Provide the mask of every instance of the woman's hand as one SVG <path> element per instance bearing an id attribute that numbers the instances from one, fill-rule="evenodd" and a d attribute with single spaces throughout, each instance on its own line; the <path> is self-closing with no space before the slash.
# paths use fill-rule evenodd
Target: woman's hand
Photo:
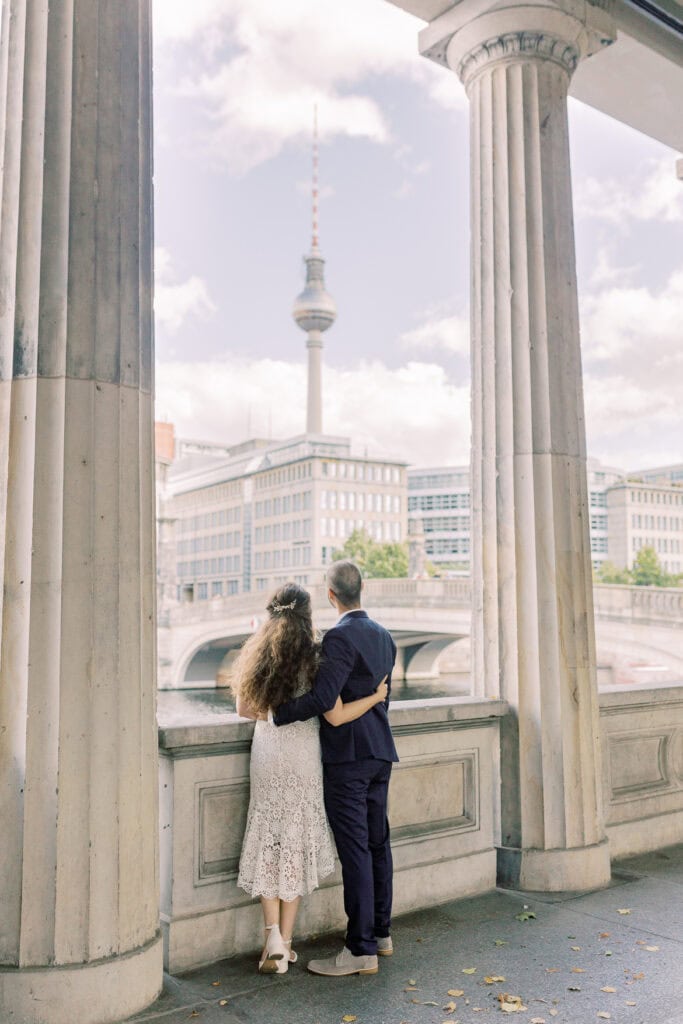
<path id="1" fill-rule="evenodd" d="M 386 681 L 388 677 L 386 675 L 375 690 L 375 695 L 377 699 L 375 703 L 381 703 L 385 701 L 388 695 L 388 686 Z"/>

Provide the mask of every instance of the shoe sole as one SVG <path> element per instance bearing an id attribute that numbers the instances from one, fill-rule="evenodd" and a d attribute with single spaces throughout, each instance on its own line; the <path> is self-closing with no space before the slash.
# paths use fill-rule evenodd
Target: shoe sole
<path id="1" fill-rule="evenodd" d="M 313 973 L 319 976 L 334 977 L 343 977 L 357 975 L 374 975 L 379 972 L 379 968 L 377 967 L 362 969 L 358 969 L 341 973 L 331 973 L 313 970 L 309 966 L 308 970 Z"/>
<path id="2" fill-rule="evenodd" d="M 389 957 L 393 955 L 393 949 L 383 950 L 378 949 L 377 954 L 378 956 Z"/>
<path id="3" fill-rule="evenodd" d="M 267 974 L 276 973 L 286 973 L 279 970 L 279 964 L 283 959 L 282 954 L 277 954 L 264 960 L 262 964 L 259 965 L 259 973 Z"/>

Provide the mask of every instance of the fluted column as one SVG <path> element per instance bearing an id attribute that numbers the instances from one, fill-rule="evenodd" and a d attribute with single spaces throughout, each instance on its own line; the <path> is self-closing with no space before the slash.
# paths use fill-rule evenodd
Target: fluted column
<path id="1" fill-rule="evenodd" d="M 155 711 L 155 654 L 151 276 L 151 49 L 149 0 L 3 0 L 0 40 L 0 550 L 3 587 L 0 629 L 0 1018 L 12 1024 L 103 1024 L 135 1013 L 154 999 L 161 985 L 161 949 L 158 928 L 157 811 L 157 749 Z"/>
<path id="2" fill-rule="evenodd" d="M 585 437 L 567 118 L 567 92 L 573 69 L 598 41 L 591 29 L 591 6 L 573 3 L 571 15 L 558 5 L 509 7 L 454 24 L 441 52 L 466 85 L 471 109 L 472 378 L 473 670 L 476 691 L 508 699 L 512 712 L 501 730 L 500 881 L 535 890 L 585 889 L 608 883 L 610 868 L 602 808 Z"/>

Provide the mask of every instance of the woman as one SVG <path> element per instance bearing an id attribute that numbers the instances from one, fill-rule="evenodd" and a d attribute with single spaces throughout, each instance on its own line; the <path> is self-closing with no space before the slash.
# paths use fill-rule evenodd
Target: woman
<path id="1" fill-rule="evenodd" d="M 284 973 L 297 956 L 291 950 L 292 933 L 300 899 L 318 886 L 319 880 L 334 871 L 334 853 L 324 808 L 318 719 L 277 727 L 272 723 L 272 713 L 279 705 L 310 689 L 319 664 L 320 650 L 312 625 L 310 594 L 297 584 L 288 583 L 278 590 L 267 606 L 269 617 L 243 647 L 235 666 L 235 687 L 238 715 L 256 720 L 251 752 L 250 774 L 251 788 L 249 809 L 239 868 L 238 885 L 253 896 L 260 896 L 267 939 L 258 965 L 261 973 Z M 387 685 L 383 679 L 373 695 L 344 705 L 340 698 L 325 717 L 334 727 L 356 719 L 387 697 Z"/>

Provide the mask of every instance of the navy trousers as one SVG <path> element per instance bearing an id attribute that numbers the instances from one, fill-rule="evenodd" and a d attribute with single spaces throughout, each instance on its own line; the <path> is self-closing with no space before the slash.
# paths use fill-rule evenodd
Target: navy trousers
<path id="1" fill-rule="evenodd" d="M 387 809 L 388 787 L 392 766 L 390 761 L 369 758 L 348 763 L 324 765 L 324 794 L 326 811 L 335 840 L 342 868 L 345 910 L 348 918 L 346 946 L 355 955 L 377 954 L 377 938 L 390 935 L 393 869 Z"/>

